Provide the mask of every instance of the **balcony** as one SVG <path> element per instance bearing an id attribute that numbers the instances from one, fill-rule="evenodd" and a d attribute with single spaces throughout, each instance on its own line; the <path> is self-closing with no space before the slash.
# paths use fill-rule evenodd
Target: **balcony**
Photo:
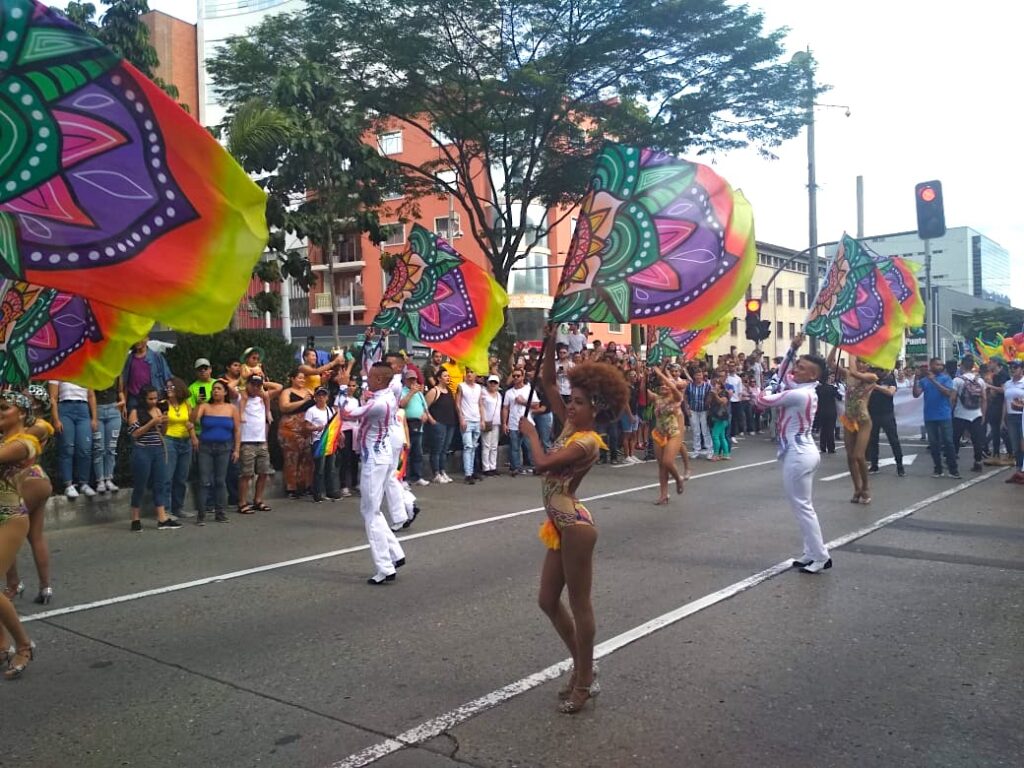
<path id="1" fill-rule="evenodd" d="M 358 244 L 354 241 L 347 238 L 335 244 L 332 261 L 335 273 L 359 273 L 365 266 L 365 262 L 362 258 Z M 312 264 L 311 269 L 315 272 L 328 271 L 329 266 L 326 262 Z"/>
<path id="2" fill-rule="evenodd" d="M 336 296 L 336 311 L 340 313 L 349 313 L 362 312 L 366 310 L 364 294 L 361 287 L 357 287 L 350 295 L 348 288 L 342 287 Z M 311 310 L 314 313 L 331 313 L 331 297 L 329 292 L 312 294 L 313 302 Z"/>

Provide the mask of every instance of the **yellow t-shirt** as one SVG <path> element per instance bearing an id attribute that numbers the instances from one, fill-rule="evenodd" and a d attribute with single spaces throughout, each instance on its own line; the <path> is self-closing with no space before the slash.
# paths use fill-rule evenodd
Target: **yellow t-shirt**
<path id="1" fill-rule="evenodd" d="M 168 419 L 165 432 L 166 437 L 183 439 L 189 437 L 188 425 L 189 419 L 189 413 L 187 403 L 181 403 L 179 406 L 169 405 L 168 410 Z"/>

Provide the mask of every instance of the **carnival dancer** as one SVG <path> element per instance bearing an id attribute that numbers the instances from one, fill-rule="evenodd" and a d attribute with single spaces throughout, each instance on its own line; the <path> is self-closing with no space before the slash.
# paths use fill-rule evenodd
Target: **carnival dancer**
<path id="1" fill-rule="evenodd" d="M 575 715 L 598 691 L 593 663 L 595 623 L 591 601 L 592 557 L 598 535 L 591 514 L 577 497 L 578 486 L 598 458 L 604 444 L 595 430 L 597 423 L 616 419 L 626 406 L 629 392 L 625 379 L 614 366 L 603 363 L 581 363 L 568 373 L 572 387 L 570 400 L 566 405 L 559 396 L 554 361 L 554 343 L 548 343 L 542 365 L 541 382 L 554 414 L 565 427 L 548 454 L 543 451 L 535 425 L 524 415 L 517 426 L 532 447 L 536 469 L 543 477 L 544 505 L 548 518 L 541 527 L 540 536 L 549 549 L 542 568 L 538 602 L 572 655 L 574 667 L 568 684 L 559 694 L 563 700 L 558 711 Z M 569 610 L 561 601 L 561 592 L 568 586 Z M 546 334 L 554 333 L 550 325 Z"/>
<path id="2" fill-rule="evenodd" d="M 388 363 L 375 363 L 369 370 L 369 393 L 364 394 L 364 405 L 343 411 L 342 419 L 358 419 L 362 465 L 360 480 L 360 510 L 364 523 L 375 571 L 367 583 L 373 585 L 380 585 L 395 580 L 397 568 L 405 564 L 405 557 L 402 548 L 383 515 L 381 507 L 387 483 L 394 474 L 393 445 L 391 431 L 397 404 L 389 385 L 394 374 Z"/>
<path id="3" fill-rule="evenodd" d="M 399 418 L 399 404 L 403 398 L 404 381 L 403 376 L 405 361 L 399 352 L 388 352 L 385 356 L 385 362 L 393 373 L 388 388 L 395 401 L 395 407 L 392 411 L 392 419 L 389 431 L 392 447 L 392 471 L 385 488 L 385 496 L 387 503 L 387 515 L 392 530 L 398 530 L 409 527 L 412 523 L 405 501 L 405 488 L 397 473 L 402 454 L 407 444 L 406 426 Z"/>
<path id="4" fill-rule="evenodd" d="M 762 407 L 778 409 L 777 420 L 778 457 L 782 463 L 784 488 L 801 531 L 803 540 L 803 555 L 791 564 L 802 572 L 814 574 L 832 567 L 832 561 L 824 544 L 818 520 L 812 502 L 813 478 L 821 459 L 812 432 L 812 424 L 817 402 L 815 388 L 827 368 L 825 360 L 816 355 L 806 355 L 796 358 L 797 351 L 803 343 L 804 335 L 799 333 L 794 339 L 778 374 L 777 392 L 771 392 L 769 387 L 760 394 L 757 401 Z"/>
<path id="5" fill-rule="evenodd" d="M 847 460 L 854 488 L 854 493 L 850 503 L 871 504 L 867 454 L 872 428 L 872 422 L 868 406 L 869 396 L 878 380 L 878 376 L 870 370 L 866 362 L 851 354 L 849 368 L 845 368 L 840 364 L 837 375 L 846 382 L 845 403 L 845 411 L 840 418 L 842 425 Z"/>
<path id="6" fill-rule="evenodd" d="M 648 391 L 648 397 L 653 400 L 656 424 L 650 436 L 655 445 L 655 453 L 658 463 L 660 493 L 655 505 L 665 505 L 669 503 L 668 488 L 668 478 L 670 474 L 675 480 L 677 494 L 683 493 L 684 482 L 675 466 L 675 459 L 683 439 L 680 424 L 682 417 L 681 407 L 682 393 L 672 380 L 658 367 L 651 368 L 661 381 L 658 391 Z"/>

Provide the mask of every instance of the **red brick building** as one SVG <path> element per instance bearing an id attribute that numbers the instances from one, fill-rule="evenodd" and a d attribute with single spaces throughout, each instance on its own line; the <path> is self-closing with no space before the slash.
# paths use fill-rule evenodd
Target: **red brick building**
<path id="1" fill-rule="evenodd" d="M 186 106 L 192 116 L 198 119 L 199 113 L 198 49 L 197 26 L 159 11 L 152 11 L 141 16 L 141 21 L 149 30 L 150 41 L 156 52 L 159 62 L 154 73 L 166 82 L 175 85 L 179 92 L 178 101 Z"/>

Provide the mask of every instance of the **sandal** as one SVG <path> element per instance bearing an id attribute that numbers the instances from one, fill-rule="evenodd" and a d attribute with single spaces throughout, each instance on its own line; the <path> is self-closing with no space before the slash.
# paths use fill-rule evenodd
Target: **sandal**
<path id="1" fill-rule="evenodd" d="M 569 697 L 559 705 L 558 711 L 563 714 L 576 714 L 583 710 L 588 700 L 595 700 L 600 692 L 600 688 L 596 681 L 589 686 L 574 686 Z"/>
<path id="2" fill-rule="evenodd" d="M 871 497 L 863 493 L 860 497 L 858 504 L 867 505 L 871 504 Z"/>
<path id="3" fill-rule="evenodd" d="M 667 497 L 665 498 L 661 498 L 654 502 L 654 505 L 658 506 L 662 505 L 666 505 L 669 503 L 669 499 Z"/>
<path id="4" fill-rule="evenodd" d="M 255 510 L 252 504 L 243 504 L 238 507 L 237 514 L 248 515 L 254 514 Z"/>
<path id="5" fill-rule="evenodd" d="M 31 643 L 27 646 L 18 647 L 14 654 L 10 658 L 8 668 L 4 673 L 5 680 L 13 680 L 19 678 L 23 673 L 30 662 L 34 660 L 35 643 Z M 18 664 L 14 660 L 19 658 L 23 659 L 22 663 Z"/>
<path id="6" fill-rule="evenodd" d="M 860 492 L 855 492 L 855 493 L 851 499 L 850 498 L 850 503 L 856 504 L 860 503 L 860 499 L 861 495 Z"/>
<path id="7" fill-rule="evenodd" d="M 683 494 L 685 489 L 684 485 L 684 481 L 681 479 L 676 479 L 676 490 L 679 495 Z"/>
<path id="8" fill-rule="evenodd" d="M 569 682 L 558 691 L 558 698 L 563 701 L 569 699 L 575 687 L 575 669 L 572 669 L 570 675 Z M 594 672 L 594 680 L 591 686 L 591 692 L 593 696 L 595 691 L 600 692 L 600 687 L 597 678 L 599 669 L 596 663 L 593 668 Z"/>
<path id="9" fill-rule="evenodd" d="M 261 512 L 268 512 L 273 511 L 271 507 L 262 501 L 256 501 L 253 505 L 253 510 Z"/>

